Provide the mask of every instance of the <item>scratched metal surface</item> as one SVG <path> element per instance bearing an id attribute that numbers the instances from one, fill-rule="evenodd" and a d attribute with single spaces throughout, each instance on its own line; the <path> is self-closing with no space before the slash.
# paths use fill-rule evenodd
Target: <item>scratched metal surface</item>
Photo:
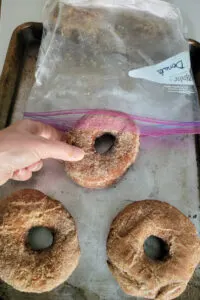
<path id="1" fill-rule="evenodd" d="M 152 181 L 149 185 L 149 191 L 145 190 L 141 180 L 145 183 L 145 175 L 143 171 L 136 184 L 140 186 L 132 197 L 123 187 L 127 187 L 127 181 L 132 180 L 128 175 L 116 186 L 110 189 L 112 195 L 117 199 L 114 203 L 109 201 L 103 191 L 95 193 L 96 200 L 101 194 L 105 196 L 105 201 L 96 201 L 97 207 L 96 212 L 93 216 L 92 221 L 102 218 L 109 207 L 110 209 L 103 221 L 103 225 L 99 219 L 97 226 L 101 226 L 101 231 L 93 231 L 91 227 L 87 231 L 88 237 L 83 237 L 87 226 L 86 221 L 83 225 L 78 220 L 80 212 L 76 211 L 79 203 L 79 197 L 82 192 L 81 187 L 77 191 L 77 199 L 71 199 L 70 192 L 70 188 L 73 188 L 73 183 L 69 182 L 66 184 L 63 174 L 63 170 L 57 163 L 47 162 L 44 169 L 41 173 L 36 175 L 27 183 L 16 183 L 10 182 L 0 189 L 0 196 L 1 198 L 20 188 L 29 187 L 41 188 L 41 178 L 43 182 L 42 188 L 44 192 L 62 201 L 74 216 L 78 223 L 81 245 L 85 246 L 85 238 L 88 242 L 96 236 L 99 241 L 95 244 L 91 243 L 91 245 L 87 250 L 92 251 L 85 261 L 81 260 L 80 264 L 68 282 L 62 285 L 52 292 L 39 295 L 22 293 L 15 290 L 4 283 L 0 283 L 0 299 L 5 300 L 62 300 L 66 299 L 71 300 L 97 300 L 104 299 L 108 300 L 119 299 L 123 300 L 131 298 L 124 295 L 109 273 L 102 273 L 102 278 L 95 277 L 94 273 L 92 273 L 98 287 L 95 292 L 91 287 L 91 278 L 87 278 L 91 270 L 95 272 L 101 270 L 102 258 L 105 259 L 105 254 L 101 257 L 96 256 L 101 247 L 100 243 L 105 243 L 105 239 L 112 219 L 121 208 L 131 201 L 146 198 L 156 198 L 168 201 L 174 199 L 173 204 L 190 217 L 197 227 L 199 226 L 199 200 L 196 146 L 193 137 L 184 137 L 179 138 L 171 138 L 171 144 L 174 148 L 173 151 L 167 152 L 165 146 L 168 142 L 165 138 L 162 142 L 162 154 L 158 146 L 159 153 L 155 151 L 155 140 L 153 143 L 149 140 L 142 144 L 141 153 L 148 152 L 149 159 L 143 166 L 142 155 L 138 159 L 134 168 L 136 168 L 140 165 L 141 170 L 147 169 L 152 175 Z M 23 117 L 24 108 L 34 80 L 34 70 L 38 51 L 39 43 L 32 43 L 27 47 L 22 66 L 19 76 L 18 86 L 15 92 L 15 96 L 7 123 L 12 122 Z M 178 298 L 182 300 L 191 299 L 198 300 L 200 292 L 200 275 L 198 269 L 183 295 Z M 89 203 L 93 200 L 94 196 L 93 192 L 86 192 L 89 201 L 87 207 L 81 203 L 83 211 L 87 220 L 91 220 Z M 54 173 L 52 171 L 55 168 L 59 177 L 52 187 L 44 183 L 50 183 L 55 181 Z M 101 289 L 108 289 L 106 298 L 101 297 Z M 125 191 L 123 201 L 118 198 L 122 189 Z M 115 292 L 115 295 L 111 296 L 110 285 Z M 162 175 L 164 170 L 166 171 L 165 181 Z M 58 189 L 65 184 L 66 190 Z M 55 192 L 55 184 L 57 184 L 57 191 Z M 165 187 L 170 185 L 170 191 Z M 37 182 L 40 177 L 40 183 Z M 164 187 L 158 188 L 159 185 Z M 88 263 L 88 271 L 86 266 Z M 106 282 L 108 280 L 109 287 Z"/>

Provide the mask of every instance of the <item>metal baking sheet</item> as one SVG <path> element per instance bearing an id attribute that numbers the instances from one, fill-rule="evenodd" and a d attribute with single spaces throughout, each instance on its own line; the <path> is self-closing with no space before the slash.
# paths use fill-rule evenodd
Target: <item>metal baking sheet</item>
<path id="1" fill-rule="evenodd" d="M 41 23 L 26 23 L 16 28 L 11 38 L 7 54 L 2 73 L 0 80 L 0 130 L 12 122 L 18 119 L 22 119 L 25 105 L 32 86 L 34 82 L 34 72 L 42 35 L 42 28 L 43 28 Z"/>
<path id="2" fill-rule="evenodd" d="M 42 25 L 37 23 L 27 23 L 17 28 L 13 34 L 8 51 L 2 75 L 0 81 L 0 127 L 1 129 L 18 119 L 22 119 L 23 115 L 24 109 L 29 93 L 34 82 L 34 75 L 35 65 L 41 40 L 42 32 Z M 78 285 L 66 283 L 62 285 L 52 292 L 39 295 L 22 293 L 18 292 L 2 282 L 0 285 L 0 299 L 5 300 L 55 300 L 59 299 L 95 300 L 103 299 L 101 296 L 101 284 L 103 289 L 106 285 L 107 279 L 102 272 L 102 277 L 99 283 L 99 291 L 93 293 L 86 284 L 80 288 Z M 194 167 L 194 173 L 191 179 L 187 178 L 187 174 L 181 174 L 183 181 L 180 192 L 183 196 L 188 198 L 188 201 L 193 201 L 185 194 L 184 183 L 186 185 L 189 179 L 193 184 L 198 193 L 197 185 L 199 184 L 195 171 L 199 169 L 199 139 L 196 135 L 195 139 L 190 136 L 191 154 L 192 159 L 191 163 Z M 197 87 L 200 95 L 200 44 L 191 40 L 191 58 L 193 71 Z M 183 300 L 188 299 L 199 300 L 200 288 L 200 276 L 197 270 L 185 293 L 178 298 Z M 16 188 L 16 184 L 11 182 L 0 189 L 0 197 L 4 197 Z M 45 169 L 48 171 L 44 177 L 53 182 L 53 173 L 48 166 L 48 161 Z M 76 218 L 76 208 L 74 203 L 68 203 L 67 207 Z M 130 297 L 125 297 L 113 279 L 112 284 L 115 284 L 118 295 L 121 299 L 127 299 Z M 113 207 L 112 217 L 127 203 L 124 199 L 124 203 L 117 207 Z M 99 202 L 98 209 L 98 219 L 103 211 L 103 203 Z M 33 177 L 29 185 L 37 187 L 37 180 Z M 61 189 L 58 200 L 63 200 L 66 196 Z M 195 216 L 192 210 L 190 216 L 193 221 L 199 222 Z M 74 272 L 72 281 L 77 282 L 79 278 Z M 50 196 L 54 196 L 53 191 L 44 190 Z M 91 227 L 91 240 L 93 235 L 100 234 L 97 232 L 93 232 Z M 98 246 L 91 243 L 91 247 L 97 250 Z M 99 235 L 99 243 L 106 242 L 101 240 L 103 236 Z M 18 183 L 17 190 L 25 185 Z M 92 193 L 88 191 L 88 198 L 92 198 Z M 105 232 L 109 226 L 109 224 L 105 224 Z M 80 231 L 84 231 L 84 224 Z M 78 190 L 77 197 L 79 196 L 80 190 Z M 97 214 L 92 217 L 97 219 Z M 111 297 L 105 300 L 115 299 Z M 82 266 L 84 271 L 84 265 L 82 261 Z M 89 235 L 88 242 L 91 242 Z M 180 153 L 180 149 L 175 150 Z M 107 223 L 111 222 L 110 218 Z M 85 281 L 88 282 L 88 277 Z M 62 171 L 60 168 L 60 175 Z"/>

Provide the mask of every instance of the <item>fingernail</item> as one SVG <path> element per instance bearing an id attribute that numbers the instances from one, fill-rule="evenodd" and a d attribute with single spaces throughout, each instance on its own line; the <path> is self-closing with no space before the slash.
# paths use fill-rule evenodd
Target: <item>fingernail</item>
<path id="1" fill-rule="evenodd" d="M 71 159 L 75 161 L 78 161 L 83 159 L 85 154 L 84 150 L 81 149 L 76 147 L 73 147 Z"/>

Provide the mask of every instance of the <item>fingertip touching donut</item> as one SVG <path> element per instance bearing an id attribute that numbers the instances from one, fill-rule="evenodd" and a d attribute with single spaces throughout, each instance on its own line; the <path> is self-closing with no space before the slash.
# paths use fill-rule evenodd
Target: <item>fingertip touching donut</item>
<path id="1" fill-rule="evenodd" d="M 65 281 L 69 277 L 76 267 L 78 263 L 80 255 L 80 249 L 75 224 L 73 219 L 67 210 L 59 202 L 48 197 L 39 191 L 27 189 L 16 192 L 9 197 L 0 201 L 0 278 L 11 286 L 20 291 L 34 293 L 40 293 L 50 291 Z M 31 229 L 38 227 L 48 228 L 53 234 L 53 244 L 48 248 L 40 251 L 32 250 L 28 242 L 28 235 Z"/>
<path id="2" fill-rule="evenodd" d="M 135 161 L 139 148 L 139 131 L 132 119 L 125 114 L 121 113 L 112 114 L 109 112 L 105 112 L 101 114 L 87 115 L 82 118 L 81 119 L 70 132 L 66 133 L 66 142 L 81 148 L 85 151 L 85 156 L 80 162 L 66 162 L 65 165 L 67 174 L 78 184 L 83 187 L 96 189 L 97 188 L 104 188 L 109 186 L 116 182 L 127 170 Z M 109 134 L 113 139 L 113 145 L 104 153 L 98 153 L 95 147 L 96 140 Z"/>
<path id="3" fill-rule="evenodd" d="M 174 207 L 164 202 L 153 200 L 145 200 L 132 203 L 119 213 L 112 223 L 107 242 L 108 265 L 113 275 L 125 293 L 133 296 L 151 299 L 169 300 L 178 297 L 185 289 L 200 259 L 200 241 L 195 227 L 189 219 Z M 156 257 L 149 256 L 145 247 L 146 243 L 151 238 L 159 240 L 159 246 L 162 251 L 161 255 Z"/>

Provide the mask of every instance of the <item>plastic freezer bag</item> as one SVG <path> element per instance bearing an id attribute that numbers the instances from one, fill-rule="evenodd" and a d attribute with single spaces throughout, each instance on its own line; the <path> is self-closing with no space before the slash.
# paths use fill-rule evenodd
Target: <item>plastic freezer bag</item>
<path id="1" fill-rule="evenodd" d="M 190 69 L 189 46 L 183 35 L 181 18 L 178 10 L 169 4 L 162 1 L 141 1 L 137 0 L 129 1 L 109 1 L 47 1 L 44 11 L 44 33 L 37 66 L 36 83 L 32 90 L 26 111 L 33 112 L 86 108 L 90 109 L 114 109 L 133 114 L 156 117 L 160 119 L 192 121 L 197 119 L 198 110 L 197 95 Z"/>

